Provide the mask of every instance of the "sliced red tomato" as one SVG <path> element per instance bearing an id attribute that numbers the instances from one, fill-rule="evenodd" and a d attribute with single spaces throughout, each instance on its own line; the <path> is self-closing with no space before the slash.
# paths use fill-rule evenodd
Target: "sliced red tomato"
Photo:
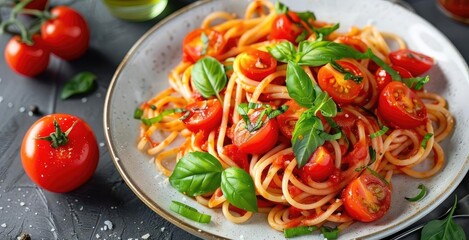
<path id="1" fill-rule="evenodd" d="M 292 139 L 293 132 L 296 124 L 301 114 L 304 110 L 295 100 L 289 100 L 284 104 L 288 106 L 288 110 L 284 113 L 277 116 L 277 120 L 279 124 L 280 130 L 281 133 L 290 140 Z"/>
<path id="2" fill-rule="evenodd" d="M 205 56 L 211 56 L 216 58 L 219 54 L 220 55 L 226 43 L 224 39 L 222 34 L 215 30 L 211 29 L 196 29 L 188 34 L 185 38 L 183 42 L 183 57 L 184 61 L 197 62 L 201 58 Z"/>
<path id="3" fill-rule="evenodd" d="M 352 36 L 339 36 L 335 41 L 352 47 L 358 51 L 362 52 L 363 54 L 368 48 L 368 47 L 360 38 Z"/>
<path id="4" fill-rule="evenodd" d="M 363 222 L 370 222 L 375 221 L 383 217 L 387 212 L 391 203 L 391 188 L 389 184 L 382 179 L 374 175 L 368 169 L 364 173 L 347 185 L 342 194 L 342 200 L 344 203 L 345 209 L 348 215 L 356 220 Z"/>
<path id="5" fill-rule="evenodd" d="M 310 157 L 307 163 L 303 167 L 299 169 L 298 173 L 301 179 L 306 182 L 310 180 L 320 182 L 327 180 L 333 172 L 335 168 L 334 163 L 334 158 L 324 146 L 319 146 Z"/>
<path id="6" fill-rule="evenodd" d="M 425 123 L 427 119 L 427 113 L 425 105 L 415 92 L 411 90 L 402 82 L 393 81 L 386 86 L 381 92 L 378 101 L 378 116 L 388 125 L 390 125 L 396 128 L 414 128 Z"/>
<path id="7" fill-rule="evenodd" d="M 234 132 L 234 138 L 233 140 L 234 144 L 238 146 L 240 150 L 246 153 L 253 154 L 262 154 L 268 151 L 274 147 L 278 139 L 278 124 L 276 119 L 270 119 L 259 129 L 250 133 L 246 128 L 246 124 L 244 120 L 241 120 L 236 124 Z M 258 117 L 259 117 L 260 111 L 257 111 L 249 116 L 251 122 L 256 122 Z"/>
<path id="8" fill-rule="evenodd" d="M 277 66 L 277 62 L 269 53 L 255 49 L 250 49 L 242 53 L 237 56 L 237 60 L 239 61 L 240 70 L 242 74 L 249 78 L 253 80 L 260 81 L 269 75 L 275 72 Z"/>
<path id="9" fill-rule="evenodd" d="M 249 173 L 249 163 L 247 154 L 239 149 L 236 145 L 232 144 L 230 144 L 223 147 L 223 153 L 227 156 L 233 161 L 241 168 L 245 170 L 245 171 Z"/>
<path id="10" fill-rule="evenodd" d="M 432 67 L 434 63 L 434 59 L 426 55 L 407 49 L 402 49 L 390 53 L 389 56 L 390 60 L 393 65 L 396 65 L 406 69 L 414 76 L 420 75 L 427 71 Z"/>
<path id="11" fill-rule="evenodd" d="M 384 87 L 393 80 L 390 74 L 380 67 L 375 73 L 375 77 L 377 84 L 378 91 L 381 92 Z M 401 67 L 394 65 L 393 64 L 392 68 L 397 71 L 402 78 L 411 78 L 413 77 L 411 73 L 407 70 Z"/>
<path id="12" fill-rule="evenodd" d="M 330 64 L 324 65 L 326 66 L 321 67 L 318 73 L 318 82 L 319 86 L 329 94 L 336 102 L 341 103 L 349 103 L 353 101 L 360 93 L 364 85 L 363 80 L 359 83 L 351 79 L 345 79 L 343 73 L 341 73 L 335 69 Z M 337 61 L 337 63 L 343 67 L 347 71 L 357 76 L 365 76 L 354 64 L 346 61 Z"/>
<path id="13" fill-rule="evenodd" d="M 195 102 L 186 106 L 185 109 L 189 112 L 187 116 L 182 120 L 186 127 L 191 131 L 195 133 L 199 131 L 203 131 L 208 132 L 219 127 L 222 119 L 223 111 L 222 106 L 217 99 L 211 99 L 207 100 Z"/>
<path id="14" fill-rule="evenodd" d="M 270 39 L 287 40 L 295 44 L 299 35 L 303 33 L 305 30 L 301 25 L 301 20 L 298 15 L 294 12 L 289 11 L 288 13 L 284 13 L 279 15 L 274 19 L 270 35 Z"/>
<path id="15" fill-rule="evenodd" d="M 50 57 L 50 53 L 44 43 L 42 39 L 38 34 L 32 37 L 34 42 L 31 46 L 27 44 L 22 41 L 20 36 L 15 36 L 11 38 L 5 47 L 4 54 L 5 60 L 9 67 L 18 73 L 27 76 L 32 77 L 37 75 L 41 73 L 47 69 L 49 62 Z"/>

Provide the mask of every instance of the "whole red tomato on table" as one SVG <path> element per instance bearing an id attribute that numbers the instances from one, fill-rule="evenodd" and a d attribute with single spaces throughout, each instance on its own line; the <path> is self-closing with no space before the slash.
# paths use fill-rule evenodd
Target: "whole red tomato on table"
<path id="1" fill-rule="evenodd" d="M 10 68 L 16 72 L 23 75 L 31 77 L 38 75 L 46 69 L 48 65 L 50 57 L 50 53 L 47 49 L 43 41 L 39 35 L 35 35 L 32 39 L 34 43 L 30 44 L 23 42 L 20 36 L 16 36 L 12 37 L 5 47 L 4 54 L 5 59 Z"/>
<path id="2" fill-rule="evenodd" d="M 51 16 L 53 16 L 41 25 L 41 35 L 51 52 L 64 60 L 71 60 L 76 59 L 84 54 L 88 48 L 90 39 L 90 35 L 88 26 L 85 20 L 80 13 L 69 7 L 63 6 L 57 6 L 51 10 Z"/>
<path id="3" fill-rule="evenodd" d="M 22 163 L 26 173 L 36 184 L 49 191 L 61 193 L 73 190 L 80 186 L 90 179 L 94 172 L 97 166 L 99 157 L 99 151 L 96 139 L 92 130 L 83 120 L 75 116 L 66 114 L 51 114 L 40 119 L 33 124 L 24 137 L 21 148 L 21 155 Z"/>

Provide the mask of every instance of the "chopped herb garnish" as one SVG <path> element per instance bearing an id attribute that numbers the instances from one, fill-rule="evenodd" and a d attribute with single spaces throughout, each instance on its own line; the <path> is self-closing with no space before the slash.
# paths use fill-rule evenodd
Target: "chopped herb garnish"
<path id="1" fill-rule="evenodd" d="M 151 118 L 142 118 L 141 121 L 146 125 L 151 125 L 160 122 L 164 117 L 174 113 L 178 113 L 185 112 L 186 110 L 182 108 L 173 108 L 175 109 L 171 109 L 165 110 L 155 117 Z"/>
<path id="2" fill-rule="evenodd" d="M 325 239 L 329 240 L 333 240 L 338 238 L 339 236 L 339 229 L 337 227 L 333 228 L 326 226 L 322 226 L 320 230 L 323 235 Z"/>
<path id="3" fill-rule="evenodd" d="M 425 149 L 427 146 L 428 141 L 433 137 L 433 134 L 432 133 L 428 133 L 426 134 L 425 134 L 423 138 L 421 143 L 421 147 Z"/>
<path id="4" fill-rule="evenodd" d="M 201 213 L 196 209 L 180 202 L 176 201 L 173 200 L 170 206 L 170 210 L 171 210 L 187 218 L 195 221 L 201 223 L 210 223 L 211 219 L 211 216 L 206 214 Z"/>
<path id="5" fill-rule="evenodd" d="M 144 112 L 143 109 L 140 108 L 136 108 L 134 112 L 134 116 L 133 114 L 134 119 L 138 119 L 140 120 L 143 115 Z"/>
<path id="6" fill-rule="evenodd" d="M 386 126 L 384 126 L 381 128 L 382 129 L 374 133 L 370 134 L 370 138 L 375 138 L 383 135 L 390 129 Z"/>
<path id="7" fill-rule="evenodd" d="M 344 74 L 344 79 L 347 80 L 352 80 L 357 83 L 361 83 L 364 77 L 355 75 L 349 71 L 348 71 L 345 69 L 339 64 L 335 61 L 331 61 L 331 66 L 339 72 L 343 74 Z"/>
<path id="8" fill-rule="evenodd" d="M 424 198 L 425 197 L 427 192 L 427 188 L 423 184 L 419 184 L 418 187 L 418 189 L 420 189 L 419 195 L 418 193 L 415 197 L 405 197 L 405 199 L 411 202 L 415 202 L 420 200 Z"/>
<path id="9" fill-rule="evenodd" d="M 318 229 L 316 226 L 300 226 L 298 227 L 288 228 L 284 229 L 284 237 L 287 238 L 291 238 L 310 234 Z"/>

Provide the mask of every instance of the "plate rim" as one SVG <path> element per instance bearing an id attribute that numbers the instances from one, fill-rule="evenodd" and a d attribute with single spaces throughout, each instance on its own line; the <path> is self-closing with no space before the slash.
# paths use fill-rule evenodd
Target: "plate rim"
<path id="1" fill-rule="evenodd" d="M 218 0 L 199 0 L 181 8 L 160 21 L 148 30 L 137 40 L 126 54 L 118 66 L 110 82 L 105 99 L 103 119 L 104 132 L 106 144 L 112 160 L 122 178 L 137 197 L 146 205 L 161 217 L 177 226 L 194 235 L 206 239 L 230 239 L 210 232 L 197 228 L 195 224 L 191 224 L 187 221 L 184 221 L 175 217 L 162 207 L 151 199 L 145 192 L 138 187 L 134 180 L 128 176 L 124 167 L 121 162 L 115 147 L 111 140 L 110 125 L 110 103 L 118 79 L 125 66 L 129 63 L 129 59 L 136 53 L 138 49 L 147 38 L 168 22 L 183 14 L 195 8 Z M 469 167 L 463 167 L 457 174 L 445 192 L 444 192 L 432 201 L 433 203 L 415 215 L 410 217 L 403 221 L 395 224 L 391 227 L 396 230 L 387 235 L 388 236 L 398 232 L 404 229 L 428 214 L 431 211 L 437 208 L 445 199 L 449 197 L 462 181 L 469 170 Z M 446 41 L 450 43 L 450 46 L 458 56 L 467 71 L 466 76 L 469 71 L 468 63 L 465 60 L 460 52 L 448 38 L 443 33 L 427 20 L 416 13 L 403 8 L 403 9 L 426 23 Z M 389 232 L 389 227 L 381 230 L 363 235 L 359 238 L 375 238 L 384 237 L 383 233 Z M 467 165 L 469 162 L 469 156 L 468 154 L 462 164 Z"/>

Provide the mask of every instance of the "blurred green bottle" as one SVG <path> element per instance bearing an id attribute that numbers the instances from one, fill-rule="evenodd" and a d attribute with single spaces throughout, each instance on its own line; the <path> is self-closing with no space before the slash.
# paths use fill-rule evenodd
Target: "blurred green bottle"
<path id="1" fill-rule="evenodd" d="M 117 17 L 125 20 L 134 21 L 144 21 L 152 19 L 159 15 L 165 8 L 169 0 L 102 0 L 108 8 L 111 14 Z"/>

